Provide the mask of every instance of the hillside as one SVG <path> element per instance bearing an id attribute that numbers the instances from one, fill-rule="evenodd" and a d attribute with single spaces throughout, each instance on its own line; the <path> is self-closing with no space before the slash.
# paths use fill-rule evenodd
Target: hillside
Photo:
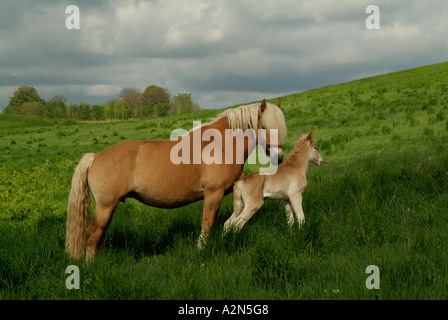
<path id="1" fill-rule="evenodd" d="M 97 152 L 121 140 L 165 139 L 176 128 L 191 129 L 194 120 L 209 121 L 223 110 L 202 110 L 191 114 L 171 116 L 161 119 L 117 122 L 80 122 L 6 115 L 0 116 L 0 299 L 447 299 L 448 263 L 446 232 L 448 225 L 448 170 L 448 62 L 321 88 L 282 97 L 282 104 L 288 127 L 288 137 L 284 147 L 285 154 L 291 150 L 299 132 L 311 132 L 325 163 L 320 168 L 310 166 L 303 205 L 307 223 L 302 229 L 288 230 L 282 202 L 267 202 L 239 234 L 222 238 L 222 224 L 232 214 L 233 198 L 231 194 L 222 201 L 216 229 L 204 253 L 195 248 L 201 225 L 202 202 L 172 210 L 164 210 L 145 206 L 131 199 L 117 208 L 106 239 L 105 254 L 89 265 L 79 264 L 83 279 L 82 290 L 67 290 L 64 286 L 66 275 L 64 271 L 68 263 L 64 251 L 66 207 L 74 167 L 84 153 Z M 381 290 L 368 290 L 365 286 L 367 265 L 377 265 L 381 271 Z M 256 165 L 245 167 L 246 172 L 256 170 Z"/>
<path id="2" fill-rule="evenodd" d="M 448 62 L 364 79 L 308 91 L 303 93 L 290 95 L 282 98 L 282 104 L 287 121 L 289 132 L 301 130 L 306 131 L 313 130 L 322 151 L 335 159 L 389 150 L 392 151 L 414 145 L 423 139 L 441 139 L 446 136 L 448 125 Z"/>

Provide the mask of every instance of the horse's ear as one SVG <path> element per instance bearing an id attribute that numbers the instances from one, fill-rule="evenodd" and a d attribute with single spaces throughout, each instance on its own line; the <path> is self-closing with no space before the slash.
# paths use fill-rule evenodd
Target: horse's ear
<path id="1" fill-rule="evenodd" d="M 263 99 L 260 106 L 261 112 L 265 112 L 264 111 L 266 108 L 266 99 Z"/>
<path id="2" fill-rule="evenodd" d="M 307 140 L 311 141 L 313 133 L 312 132 L 312 131 L 308 134 L 307 139 Z"/>
<path id="3" fill-rule="evenodd" d="M 300 132 L 298 136 L 299 141 L 300 140 L 303 140 L 304 138 L 304 136 L 302 132 Z"/>
<path id="4" fill-rule="evenodd" d="M 280 108 L 281 103 L 281 99 L 280 97 L 275 105 Z"/>

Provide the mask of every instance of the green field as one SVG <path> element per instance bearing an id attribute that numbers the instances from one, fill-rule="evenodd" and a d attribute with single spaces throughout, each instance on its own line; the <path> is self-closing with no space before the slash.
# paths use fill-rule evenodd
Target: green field
<path id="1" fill-rule="evenodd" d="M 64 252 L 66 207 L 74 167 L 85 152 L 97 152 L 121 140 L 169 138 L 171 131 L 177 128 L 191 129 L 194 120 L 206 121 L 215 117 L 221 110 L 204 110 L 191 114 L 152 120 L 76 123 L 71 121 L 8 115 L 0 115 L 0 299 L 448 299 L 448 62 L 322 88 L 282 97 L 282 106 L 289 130 L 284 149 L 286 154 L 291 150 L 299 132 L 313 131 L 313 137 L 325 161 L 322 167 L 310 166 L 303 205 L 307 223 L 300 229 L 289 231 L 282 202 L 269 201 L 239 233 L 222 237 L 222 225 L 232 213 L 233 198 L 231 193 L 223 200 L 218 217 L 218 224 L 203 251 L 197 250 L 202 214 L 202 201 L 173 211 L 153 208 L 130 199 L 118 206 L 107 235 L 104 254 L 98 255 L 92 263 L 68 260 Z M 66 289 L 66 267 L 73 264 L 80 268 L 81 289 Z M 366 268 L 374 264 L 380 269 L 380 289 L 366 289 Z M 255 165 L 245 167 L 246 173 L 255 170 Z"/>

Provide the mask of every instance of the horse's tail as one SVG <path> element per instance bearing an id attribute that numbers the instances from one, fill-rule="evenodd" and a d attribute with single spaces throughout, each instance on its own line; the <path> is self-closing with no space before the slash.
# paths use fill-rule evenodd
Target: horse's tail
<path id="1" fill-rule="evenodd" d="M 89 190 L 87 178 L 90 167 L 94 160 L 95 154 L 89 153 L 84 155 L 75 170 L 72 180 L 72 185 L 68 201 L 67 214 L 66 239 L 65 248 L 70 258 L 77 259 L 83 258 L 85 251 L 86 234 L 87 224 L 87 215 L 88 217 L 90 203 Z"/>

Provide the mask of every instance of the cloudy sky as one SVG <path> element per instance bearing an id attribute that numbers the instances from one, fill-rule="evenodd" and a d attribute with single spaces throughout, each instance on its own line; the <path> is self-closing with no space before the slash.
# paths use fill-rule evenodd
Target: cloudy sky
<path id="1" fill-rule="evenodd" d="M 152 84 L 163 86 L 173 95 L 182 92 L 193 93 L 193 99 L 203 108 L 215 108 L 293 93 L 379 74 L 448 61 L 448 1 L 444 0 L 234 0 L 80 1 L 28 0 L 14 1 L 0 0 L 0 109 L 7 104 L 14 90 L 14 72 L 17 85 L 33 85 L 46 101 L 56 94 L 63 94 L 72 102 L 100 103 L 117 97 L 124 86 L 143 89 Z M 380 10 L 380 30 L 367 30 L 365 23 L 367 18 L 366 7 L 374 3 Z M 78 5 L 80 12 L 80 30 L 66 28 L 67 5 Z"/>

